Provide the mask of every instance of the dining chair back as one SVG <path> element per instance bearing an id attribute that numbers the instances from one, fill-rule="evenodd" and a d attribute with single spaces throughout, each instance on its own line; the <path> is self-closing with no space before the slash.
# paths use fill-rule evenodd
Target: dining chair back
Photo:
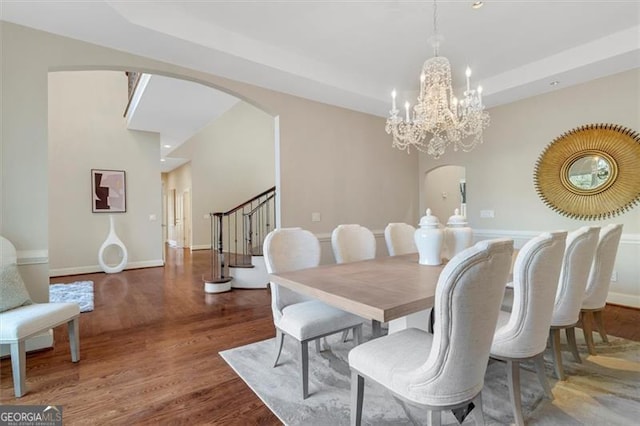
<path id="1" fill-rule="evenodd" d="M 545 373 L 543 355 L 546 346 L 566 241 L 567 231 L 544 233 L 530 240 L 519 250 L 513 270 L 513 303 L 511 312 L 500 311 L 498 322 L 491 349 L 491 357 L 505 361 L 507 365 L 509 391 L 514 413 L 514 418 L 517 425 L 524 425 L 521 403 L 519 367 L 521 361 L 534 359 L 542 387 L 549 398 L 553 398 Z"/>
<path id="2" fill-rule="evenodd" d="M 363 260 L 374 259 L 376 252 L 376 243 L 374 233 L 367 228 L 358 224 L 343 224 L 336 227 L 332 232 L 331 241 L 333 251 L 337 264 L 346 263 Z"/>
<path id="3" fill-rule="evenodd" d="M 414 235 L 417 228 L 405 223 L 389 223 L 386 227 L 384 233 L 386 245 L 390 256 L 394 256 L 412 253 L 417 253 L 417 248 L 415 242 Z"/>
<path id="4" fill-rule="evenodd" d="M 273 232 L 265 237 L 264 250 L 264 255 L 267 273 L 277 273 L 309 268 L 318 266 L 320 262 L 321 252 L 320 244 L 316 236 L 310 232 L 301 228 L 283 228 Z M 284 307 L 297 303 L 308 301 L 313 299 L 287 288 L 271 283 L 270 287 L 272 296 L 272 311 L 276 322 L 281 318 Z"/>
<path id="5" fill-rule="evenodd" d="M 565 380 L 560 349 L 560 330 L 565 329 L 568 345 L 576 362 L 581 362 L 575 339 L 575 327 L 579 319 L 580 310 L 584 299 L 586 285 L 598 240 L 600 227 L 589 227 L 585 226 L 569 233 L 567 237 L 565 252 L 563 258 L 559 281 L 555 299 L 551 323 L 550 337 L 553 353 L 557 379 Z"/>
<path id="6" fill-rule="evenodd" d="M 308 343 L 315 340 L 317 349 L 320 350 L 319 338 L 352 329 L 356 345 L 360 343 L 362 336 L 362 318 L 275 284 L 271 282 L 272 309 L 276 334 L 276 354 L 273 366 L 276 367 L 283 347 L 285 333 L 299 342 L 301 387 L 303 400 L 309 396 L 308 379 Z M 298 228 L 282 228 L 270 232 L 264 239 L 263 252 L 268 273 L 273 274 L 318 266 L 321 252 L 319 241 L 311 232 Z"/>
<path id="7" fill-rule="evenodd" d="M 363 402 L 364 380 L 369 379 L 385 387 L 402 399 L 425 406 L 429 411 L 429 424 L 439 424 L 441 410 L 469 409 L 471 401 L 477 408 L 470 413 L 483 424 L 481 393 L 501 301 L 512 261 L 513 241 L 502 239 L 482 241 L 453 257 L 441 272 L 436 289 L 434 306 L 436 318 L 433 335 L 419 329 L 409 328 L 365 343 L 351 350 L 349 354 L 349 362 L 352 373 L 352 424 L 360 424 Z"/>
<path id="8" fill-rule="evenodd" d="M 592 333 L 592 324 L 595 320 L 600 336 L 604 342 L 608 341 L 602 318 L 602 312 L 605 307 L 618 248 L 622 232 L 622 224 L 610 224 L 601 229 L 585 292 L 585 296 L 581 306 L 580 318 L 588 350 L 590 354 L 595 355 L 596 353 Z"/>

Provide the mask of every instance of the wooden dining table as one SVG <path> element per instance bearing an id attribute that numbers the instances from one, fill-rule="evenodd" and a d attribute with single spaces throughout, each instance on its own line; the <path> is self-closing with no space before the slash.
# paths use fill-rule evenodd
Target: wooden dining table
<path id="1" fill-rule="evenodd" d="M 390 332 L 395 328 L 404 328 L 417 325 L 426 328 L 428 320 L 428 309 L 433 307 L 437 282 L 444 265 L 434 266 L 427 266 L 418 264 L 418 253 L 396 256 L 382 257 L 369 260 L 348 263 L 324 265 L 312 268 L 274 274 L 270 275 L 272 283 L 277 284 L 373 321 L 373 334 L 375 338 L 381 334 L 380 326 L 381 322 L 390 322 Z"/>

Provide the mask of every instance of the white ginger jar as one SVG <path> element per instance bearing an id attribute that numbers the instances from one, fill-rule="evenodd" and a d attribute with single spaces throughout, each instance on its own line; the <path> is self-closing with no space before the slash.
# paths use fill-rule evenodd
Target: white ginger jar
<path id="1" fill-rule="evenodd" d="M 458 253 L 472 245 L 473 237 L 473 231 L 468 225 L 466 218 L 459 213 L 459 209 L 455 209 L 454 215 L 449 218 L 445 232 L 445 257 L 450 260 L 452 258 Z"/>
<path id="2" fill-rule="evenodd" d="M 426 215 L 421 218 L 420 223 L 420 227 L 414 232 L 414 239 L 419 255 L 419 264 L 424 265 L 440 265 L 442 261 L 441 253 L 444 240 L 444 233 L 441 228 L 437 217 L 432 215 L 430 209 L 426 209 Z"/>

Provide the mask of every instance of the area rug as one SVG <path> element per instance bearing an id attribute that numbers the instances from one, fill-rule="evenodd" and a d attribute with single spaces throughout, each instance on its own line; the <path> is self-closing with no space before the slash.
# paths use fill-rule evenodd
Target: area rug
<path id="1" fill-rule="evenodd" d="M 568 380 L 561 382 L 552 377 L 553 368 L 550 354 L 544 354 L 547 373 L 555 399 L 551 401 L 545 398 L 536 376 L 533 364 L 525 364 L 521 371 L 521 385 L 524 417 L 528 425 L 623 425 L 636 424 L 640 415 L 640 343 L 612 337 L 609 345 L 596 343 L 597 356 L 587 356 L 585 344 L 579 346 L 583 359 L 583 364 L 576 363 L 568 352 L 562 353 Z M 285 425 L 348 425 L 350 417 L 350 373 L 347 358 L 352 342 L 343 343 L 338 336 L 330 336 L 323 352 L 317 353 L 314 345 L 309 345 L 309 398 L 302 400 L 300 387 L 299 358 L 296 341 L 285 337 L 285 345 L 277 368 L 272 368 L 275 341 L 271 339 L 221 352 L 223 358 Z M 380 386 L 366 381 L 365 386 L 363 414 L 363 425 L 397 425 L 426 424 L 426 414 L 424 410 L 409 405 L 396 398 Z M 505 364 L 492 360 L 488 366 L 483 393 L 483 405 L 486 423 L 492 425 L 508 425 L 514 422 L 509 398 Z M 459 424 L 449 411 L 443 415 L 442 424 Z M 463 424 L 474 424 L 470 416 Z"/>
<path id="2" fill-rule="evenodd" d="M 51 284 L 49 287 L 49 294 L 50 302 L 75 302 L 79 304 L 80 308 L 80 312 L 86 312 L 93 311 L 94 307 L 94 294 L 93 287 L 94 283 L 91 281 L 82 281 L 66 284 Z"/>

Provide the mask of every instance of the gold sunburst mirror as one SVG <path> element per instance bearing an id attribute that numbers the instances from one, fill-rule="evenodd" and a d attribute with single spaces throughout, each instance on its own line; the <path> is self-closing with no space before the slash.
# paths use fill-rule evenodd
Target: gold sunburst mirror
<path id="1" fill-rule="evenodd" d="M 627 211 L 640 201 L 640 135 L 632 130 L 618 125 L 608 124 L 591 124 L 574 129 L 560 136 L 548 145 L 540 156 L 535 167 L 534 179 L 536 190 L 544 203 L 554 210 L 568 217 L 585 220 L 605 219 Z"/>

